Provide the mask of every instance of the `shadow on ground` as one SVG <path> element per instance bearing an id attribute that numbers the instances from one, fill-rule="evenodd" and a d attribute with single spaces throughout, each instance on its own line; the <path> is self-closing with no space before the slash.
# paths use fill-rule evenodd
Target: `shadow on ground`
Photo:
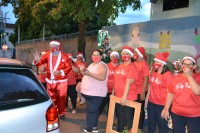
<path id="1" fill-rule="evenodd" d="M 86 126 L 86 119 L 85 108 L 85 104 L 83 105 L 77 105 L 77 112 L 76 114 L 72 114 L 72 109 L 70 109 L 68 110 L 66 116 L 65 114 L 65 119 L 60 120 L 60 125 L 61 133 L 84 133 L 83 130 Z M 101 116 L 100 116 L 98 125 L 99 131 L 99 133 L 105 133 L 107 121 L 107 116 L 105 111 Z M 147 126 L 145 126 L 143 133 L 147 133 Z M 158 128 L 157 128 L 155 133 L 159 133 Z M 170 129 L 170 132 L 168 133 L 173 133 Z"/>

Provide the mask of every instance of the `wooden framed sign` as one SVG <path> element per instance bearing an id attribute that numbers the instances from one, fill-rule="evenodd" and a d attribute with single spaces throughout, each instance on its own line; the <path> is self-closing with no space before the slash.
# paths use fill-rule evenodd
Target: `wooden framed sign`
<path id="1" fill-rule="evenodd" d="M 110 98 L 109 110 L 107 124 L 106 129 L 106 133 L 117 133 L 119 132 L 115 131 L 112 129 L 114 116 L 115 109 L 115 105 L 116 103 L 120 103 L 121 98 L 119 98 L 115 96 L 111 95 Z M 126 102 L 126 106 L 127 106 L 131 107 L 135 109 L 134 114 L 132 129 L 131 133 L 137 133 L 138 129 L 139 120 L 140 116 L 141 107 L 141 103 L 136 102 L 127 100 Z"/>

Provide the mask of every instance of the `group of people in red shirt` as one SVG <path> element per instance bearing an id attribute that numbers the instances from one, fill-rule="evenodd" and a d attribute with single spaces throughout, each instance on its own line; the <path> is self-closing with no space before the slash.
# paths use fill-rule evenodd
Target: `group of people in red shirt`
<path id="1" fill-rule="evenodd" d="M 145 49 L 142 47 L 135 48 L 134 50 L 130 47 L 124 46 L 121 53 L 122 57 L 123 63 L 119 65 L 115 72 L 115 76 L 113 88 L 114 88 L 114 95 L 121 98 L 121 104 L 116 104 L 116 111 L 118 119 L 118 124 L 117 131 L 120 132 L 124 130 L 124 127 L 127 127 L 131 132 L 134 109 L 127 106 L 124 106 L 127 100 L 135 101 L 141 103 L 142 105 L 138 130 L 142 129 L 144 118 L 144 109 L 147 109 L 148 119 L 148 133 L 154 133 L 158 125 L 160 133 L 169 133 L 168 122 L 171 115 L 173 123 L 173 129 L 174 133 L 186 133 L 186 126 L 189 133 L 195 133 L 200 132 L 200 73 L 197 72 L 197 62 L 190 56 L 185 56 L 180 62 L 180 69 L 178 74 L 173 75 L 173 71 L 172 73 L 167 66 L 169 54 L 168 52 L 156 53 L 152 67 L 150 70 L 146 62 Z M 132 57 L 135 61 L 132 63 L 131 59 Z"/>
<path id="2" fill-rule="evenodd" d="M 149 67 L 146 61 L 145 51 L 144 47 L 139 47 L 134 49 L 128 46 L 124 46 L 122 49 L 121 56 L 122 63 L 120 63 L 120 54 L 116 51 L 111 52 L 110 56 L 111 62 L 106 65 L 101 62 L 102 55 L 101 55 L 100 51 L 94 51 L 92 56 L 93 62 L 87 69 L 81 70 L 79 69 L 82 67 L 86 68 L 86 64 L 77 57 L 77 63 L 72 61 L 72 55 L 67 55 L 61 52 L 60 42 L 56 41 L 52 41 L 50 44 L 50 52 L 45 53 L 42 57 L 39 57 L 35 54 L 34 64 L 39 66 L 45 63 L 47 64 L 46 71 L 47 90 L 58 109 L 61 116 L 66 112 L 66 94 L 68 94 L 72 102 L 73 110 L 74 114 L 76 110 L 76 101 L 77 97 L 75 87 L 76 89 L 76 77 L 79 72 L 81 78 L 79 80 L 84 77 L 84 82 L 80 86 L 82 95 L 86 98 L 86 104 L 88 100 L 87 111 L 87 123 L 92 125 L 87 125 L 85 132 L 93 132 L 93 129 L 98 126 L 98 119 L 106 104 L 109 103 L 109 96 L 112 94 L 121 99 L 120 104 L 116 104 L 117 128 L 117 132 L 122 132 L 126 128 L 131 132 L 134 114 L 134 109 L 126 105 L 126 101 L 129 100 L 139 102 L 142 104 L 138 129 L 142 131 L 143 122 L 145 117 L 145 113 L 144 109 L 147 109 L 148 119 L 148 133 L 154 133 L 157 125 L 160 133 L 168 133 L 169 129 L 167 125 L 169 117 L 172 116 L 173 126 L 173 131 L 176 133 L 185 133 L 187 127 L 188 133 L 196 133 L 200 132 L 200 75 L 197 71 L 197 62 L 191 56 L 184 56 L 180 63 L 179 73 L 173 74 L 167 66 L 169 54 L 168 52 L 156 53 L 152 67 Z M 91 98 L 95 99 L 98 108 L 94 106 L 93 108 Z M 95 108 L 95 119 L 90 117 L 92 114 Z M 65 89 L 58 93 L 54 90 L 60 91 L 59 87 Z M 108 87 L 103 87 L 106 81 Z M 93 90 L 96 87 L 100 89 L 96 91 Z M 92 111 L 88 105 L 92 106 Z M 102 69 L 98 69 L 98 67 L 102 67 Z M 92 83 L 88 81 L 92 79 Z"/>
<path id="3" fill-rule="evenodd" d="M 172 73 L 167 66 L 169 54 L 168 52 L 156 53 L 152 67 L 152 69 L 149 67 L 146 61 L 145 49 L 142 47 L 140 47 L 133 49 L 127 46 L 124 46 L 121 53 L 121 58 L 123 62 L 120 65 L 119 60 L 119 54 L 114 50 L 110 55 L 111 61 L 108 65 L 109 71 L 109 76 L 107 84 L 108 88 L 108 92 L 107 95 L 102 103 L 103 106 L 99 109 L 100 113 L 102 112 L 102 108 L 108 103 L 110 94 L 113 94 L 117 97 L 121 98 L 121 104 L 116 104 L 117 126 L 117 131 L 119 132 L 123 131 L 125 127 L 131 132 L 133 121 L 134 113 L 134 109 L 125 105 L 127 100 L 139 102 L 142 104 L 140 118 L 138 127 L 141 131 L 145 115 L 144 109 L 147 109 L 148 119 L 148 133 L 154 133 L 158 125 L 160 133 L 169 133 L 168 121 L 171 115 L 173 123 L 173 133 L 185 133 L 186 131 L 190 133 L 195 133 L 200 132 L 200 73 L 198 72 L 197 63 L 192 56 L 185 56 L 179 63 L 178 72 Z M 131 61 L 133 57 L 134 61 Z"/>

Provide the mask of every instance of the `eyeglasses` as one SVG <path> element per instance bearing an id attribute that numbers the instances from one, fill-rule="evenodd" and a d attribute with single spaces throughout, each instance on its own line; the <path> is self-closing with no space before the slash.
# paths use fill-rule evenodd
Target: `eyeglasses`
<path id="1" fill-rule="evenodd" d="M 190 64 L 184 63 L 181 65 L 186 66 L 193 66 L 195 64 Z"/>

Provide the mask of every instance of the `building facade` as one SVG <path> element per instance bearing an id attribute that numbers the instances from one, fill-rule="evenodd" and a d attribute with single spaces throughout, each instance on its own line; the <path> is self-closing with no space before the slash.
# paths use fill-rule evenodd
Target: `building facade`
<path id="1" fill-rule="evenodd" d="M 178 18 L 187 17 L 196 16 L 200 16 L 200 0 L 150 0 L 151 2 L 151 9 L 150 20 L 160 20 L 167 19 Z"/>
<path id="2" fill-rule="evenodd" d="M 9 39 L 10 35 L 14 34 L 14 24 L 7 23 L 6 21 L 8 18 L 6 17 L 6 13 L 5 13 L 1 10 L 1 6 L 0 9 L 0 57 L 7 58 L 13 58 L 14 48 L 13 44 L 9 41 Z"/>

